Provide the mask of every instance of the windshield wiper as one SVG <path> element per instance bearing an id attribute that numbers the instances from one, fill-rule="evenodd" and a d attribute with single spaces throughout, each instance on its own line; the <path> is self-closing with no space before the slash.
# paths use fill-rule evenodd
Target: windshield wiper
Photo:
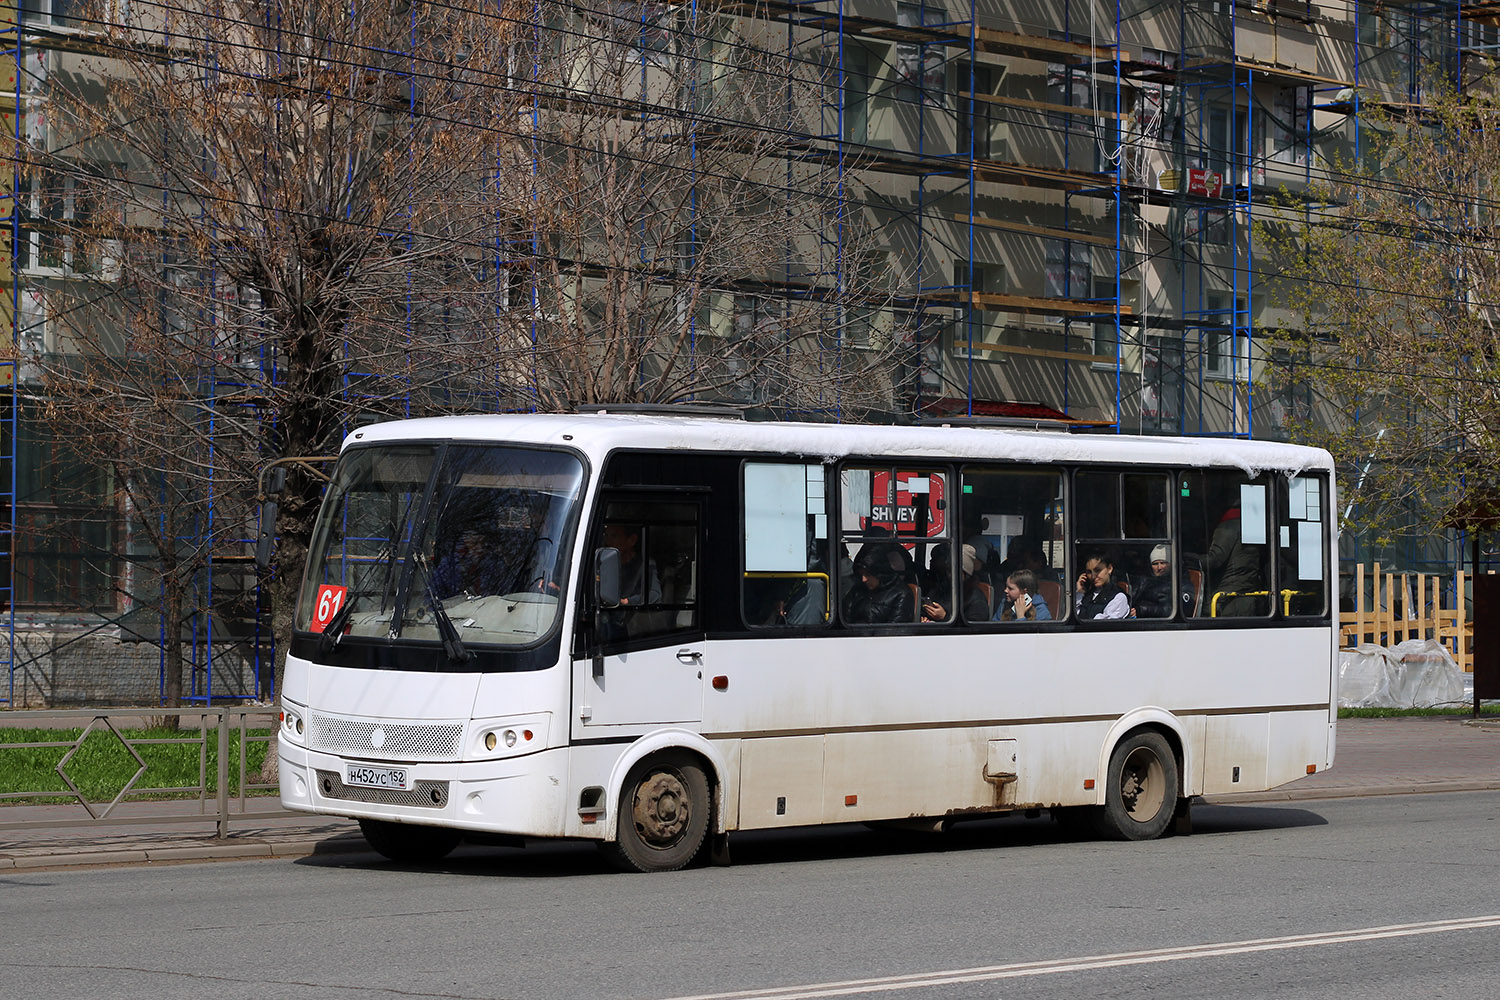
<path id="1" fill-rule="evenodd" d="M 319 638 L 319 651 L 327 654 L 335 649 L 343 637 L 345 627 L 352 615 L 357 596 L 351 593 L 328 622 Z"/>
<path id="2" fill-rule="evenodd" d="M 414 552 L 412 558 L 422 574 L 424 595 L 432 612 L 442 643 L 444 651 L 450 661 L 462 663 L 468 661 L 472 655 L 465 646 L 454 623 L 437 597 L 432 585 L 432 575 L 429 569 L 424 555 Z"/>
<path id="3" fill-rule="evenodd" d="M 426 587 L 426 592 L 442 641 L 444 650 L 450 661 L 462 663 L 468 661 L 472 655 L 464 645 L 456 627 L 448 613 L 437 599 L 429 582 Z"/>

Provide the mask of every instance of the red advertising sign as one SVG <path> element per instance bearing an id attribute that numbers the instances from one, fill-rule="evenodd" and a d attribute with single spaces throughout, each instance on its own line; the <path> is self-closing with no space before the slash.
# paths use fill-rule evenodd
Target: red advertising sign
<path id="1" fill-rule="evenodd" d="M 1198 168 L 1190 168 L 1187 172 L 1187 192 L 1210 198 L 1218 198 L 1222 195 L 1223 183 L 1222 175 L 1215 171 Z"/>
<path id="2" fill-rule="evenodd" d="M 891 504 L 890 473 L 874 472 L 871 477 L 872 506 L 865 527 L 883 526 L 896 535 L 916 535 L 920 524 L 925 524 L 925 536 L 941 535 L 945 524 L 944 477 L 940 474 L 930 474 L 914 472 L 895 472 L 894 503 Z"/>
<path id="3" fill-rule="evenodd" d="M 347 586 L 325 585 L 319 586 L 313 616 L 310 628 L 312 632 L 322 633 L 347 599 Z"/>

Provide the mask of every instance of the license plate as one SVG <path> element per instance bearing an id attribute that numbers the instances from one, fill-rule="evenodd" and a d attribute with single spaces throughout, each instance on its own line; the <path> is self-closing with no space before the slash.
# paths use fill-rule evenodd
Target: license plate
<path id="1" fill-rule="evenodd" d="M 409 782 L 409 769 L 401 767 L 371 767 L 346 763 L 344 781 L 345 785 L 395 790 L 409 790 L 411 786 Z"/>

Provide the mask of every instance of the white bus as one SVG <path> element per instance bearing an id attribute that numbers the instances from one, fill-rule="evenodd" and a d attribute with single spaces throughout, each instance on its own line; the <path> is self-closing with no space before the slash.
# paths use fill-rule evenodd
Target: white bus
<path id="1" fill-rule="evenodd" d="M 611 413 L 453 417 L 369 425 L 347 437 L 314 533 L 282 694 L 281 798 L 288 809 L 354 817 L 377 852 L 405 862 L 438 859 L 460 842 L 562 837 L 600 840 L 627 869 L 673 870 L 704 850 L 724 861 L 730 831 L 845 822 L 944 822 L 1021 810 L 1092 819 L 1107 836 L 1138 840 L 1161 835 L 1198 795 L 1269 789 L 1332 764 L 1336 721 L 1335 504 L 1331 459 L 1325 451 L 1276 443 L 1118 436 L 956 425 L 905 427 L 750 422 L 725 418 Z"/>

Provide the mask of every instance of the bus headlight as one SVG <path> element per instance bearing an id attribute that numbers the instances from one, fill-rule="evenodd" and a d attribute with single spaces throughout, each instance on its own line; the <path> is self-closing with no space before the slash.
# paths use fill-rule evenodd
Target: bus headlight
<path id="1" fill-rule="evenodd" d="M 283 706 L 280 717 L 281 732 L 283 737 L 294 743 L 302 743 L 305 726 L 301 709 L 291 706 Z"/>
<path id="2" fill-rule="evenodd" d="M 510 757 L 542 750 L 547 747 L 548 715 L 514 716 L 507 718 L 476 719 L 470 740 L 471 759 L 481 757 Z"/>
<path id="3" fill-rule="evenodd" d="M 506 729 L 502 736 L 497 738 L 496 732 L 492 731 L 487 732 L 484 737 L 485 750 L 494 751 L 502 738 L 506 748 L 514 748 L 518 740 L 517 732 L 512 729 Z"/>

